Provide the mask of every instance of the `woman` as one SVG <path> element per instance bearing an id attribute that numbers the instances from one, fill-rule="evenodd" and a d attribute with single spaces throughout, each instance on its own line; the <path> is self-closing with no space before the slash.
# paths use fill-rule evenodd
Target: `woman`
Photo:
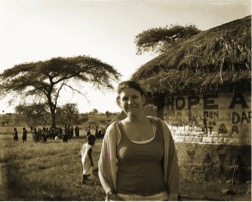
<path id="1" fill-rule="evenodd" d="M 117 102 L 124 112 L 126 113 L 127 117 L 121 121 L 112 123 L 108 128 L 104 137 L 99 162 L 99 177 L 106 194 L 106 200 L 177 200 L 179 187 L 179 169 L 177 161 L 177 157 L 173 140 L 170 131 L 165 122 L 157 118 L 145 116 L 143 109 L 145 102 L 145 95 L 144 91 L 138 83 L 134 81 L 126 81 L 119 84 Z"/>

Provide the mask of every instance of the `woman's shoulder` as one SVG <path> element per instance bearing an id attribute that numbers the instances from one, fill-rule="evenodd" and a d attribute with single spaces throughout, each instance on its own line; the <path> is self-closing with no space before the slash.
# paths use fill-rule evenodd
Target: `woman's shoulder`
<path id="1" fill-rule="evenodd" d="M 121 136 L 120 133 L 118 126 L 118 125 L 120 121 L 115 121 L 109 125 L 106 131 L 104 138 L 105 140 L 108 139 L 112 140 L 116 140 L 117 144 L 118 144 L 121 138 L 119 137 Z"/>
<path id="2" fill-rule="evenodd" d="M 169 128 L 167 123 L 163 120 L 157 117 L 153 116 L 147 116 L 149 119 L 157 124 L 157 126 L 162 128 L 162 130 L 168 130 L 169 132 Z"/>
<path id="3" fill-rule="evenodd" d="M 118 125 L 119 121 L 115 121 L 109 125 L 106 130 L 105 136 L 112 136 L 116 135 L 118 129 Z"/>
<path id="4" fill-rule="evenodd" d="M 118 123 L 120 121 L 115 121 L 113 122 L 107 127 L 106 131 L 110 131 L 114 129 Z"/>

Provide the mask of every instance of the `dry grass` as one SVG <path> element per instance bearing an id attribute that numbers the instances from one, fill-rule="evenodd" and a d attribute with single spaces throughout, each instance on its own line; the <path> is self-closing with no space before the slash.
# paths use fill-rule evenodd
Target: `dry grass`
<path id="1" fill-rule="evenodd" d="M 96 174 L 92 185 L 82 185 L 82 168 L 79 153 L 82 144 L 87 140 L 83 138 L 79 139 L 73 139 L 67 143 L 63 143 L 62 140 L 49 140 L 48 143 L 33 143 L 30 134 L 26 143 L 22 143 L 21 137 L 17 143 L 12 140 L 12 135 L 6 135 L 0 134 L 0 146 L 1 150 L 0 163 L 1 174 L 0 183 L 0 196 L 1 200 L 29 200 L 52 201 L 56 200 L 93 201 L 99 201 L 104 200 L 105 194 L 100 184 L 98 176 Z M 93 155 L 95 166 L 97 166 L 101 144 L 101 140 L 97 140 L 96 144 L 94 148 Z"/>
<path id="2" fill-rule="evenodd" d="M 0 134 L 0 200 L 5 201 L 104 201 L 104 192 L 101 186 L 97 174 L 92 185 L 81 185 L 82 177 L 82 168 L 79 153 L 82 144 L 87 140 L 82 137 L 81 139 L 73 139 L 67 143 L 63 143 L 62 140 L 51 140 L 47 143 L 33 143 L 29 134 L 28 141 L 24 144 L 20 139 L 17 143 L 12 140 L 12 135 Z M 230 184 L 205 184 L 206 187 L 202 186 L 202 183 L 181 183 L 181 192 L 182 200 L 189 201 L 219 200 L 240 201 L 251 201 L 251 190 L 251 184 L 239 185 L 238 183 L 235 188 L 238 191 L 245 190 L 244 194 L 228 195 L 221 192 L 222 190 L 230 187 Z M 101 145 L 101 140 L 98 140 L 94 148 L 93 156 L 96 167 Z"/>
<path id="3" fill-rule="evenodd" d="M 147 92 L 154 94 L 168 92 L 169 94 L 178 93 L 185 93 L 189 90 L 197 93 L 222 92 L 234 92 L 243 89 L 250 92 L 251 90 L 251 16 L 247 16 L 210 29 L 202 32 L 176 44 L 168 49 L 167 52 L 160 55 L 143 65 L 132 75 L 132 79 L 139 81 L 145 88 Z"/>

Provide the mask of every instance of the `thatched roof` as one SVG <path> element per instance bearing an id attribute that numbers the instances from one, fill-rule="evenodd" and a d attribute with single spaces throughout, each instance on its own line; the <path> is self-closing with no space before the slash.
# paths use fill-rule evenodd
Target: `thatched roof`
<path id="1" fill-rule="evenodd" d="M 143 84 L 147 91 L 153 94 L 165 92 L 174 93 L 178 93 L 193 92 L 197 93 L 248 91 L 251 89 L 251 16 L 247 16 L 247 17 L 240 19 L 203 31 L 187 40 L 177 44 L 162 54 L 142 66 L 133 74 L 132 79 L 138 80 L 142 84 Z"/>

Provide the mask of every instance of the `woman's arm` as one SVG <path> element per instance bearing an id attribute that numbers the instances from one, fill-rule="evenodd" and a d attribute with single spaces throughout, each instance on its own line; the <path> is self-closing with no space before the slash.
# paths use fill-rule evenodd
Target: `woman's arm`
<path id="1" fill-rule="evenodd" d="M 174 142 L 169 128 L 166 122 L 156 117 L 153 118 L 157 121 L 156 122 L 158 127 L 159 128 L 163 138 L 164 144 L 164 164 L 165 178 L 167 186 L 167 190 L 169 195 L 169 200 L 174 200 L 172 201 L 178 200 L 179 191 L 180 177 L 180 173 L 178 164 L 178 160 L 177 156 Z"/>
<path id="2" fill-rule="evenodd" d="M 168 165 L 167 169 L 169 169 L 169 178 L 168 176 L 169 184 L 169 200 L 174 200 L 172 201 L 178 200 L 179 191 L 180 177 L 180 172 L 178 164 L 178 160 L 177 156 L 174 142 L 172 138 L 171 137 L 169 156 Z"/>
<path id="3" fill-rule="evenodd" d="M 99 178 L 102 186 L 107 196 L 108 195 L 116 191 L 116 140 L 116 135 L 115 122 L 108 127 L 108 128 L 103 139 L 102 147 L 101 148 L 100 157 L 98 163 L 99 173 Z"/>

